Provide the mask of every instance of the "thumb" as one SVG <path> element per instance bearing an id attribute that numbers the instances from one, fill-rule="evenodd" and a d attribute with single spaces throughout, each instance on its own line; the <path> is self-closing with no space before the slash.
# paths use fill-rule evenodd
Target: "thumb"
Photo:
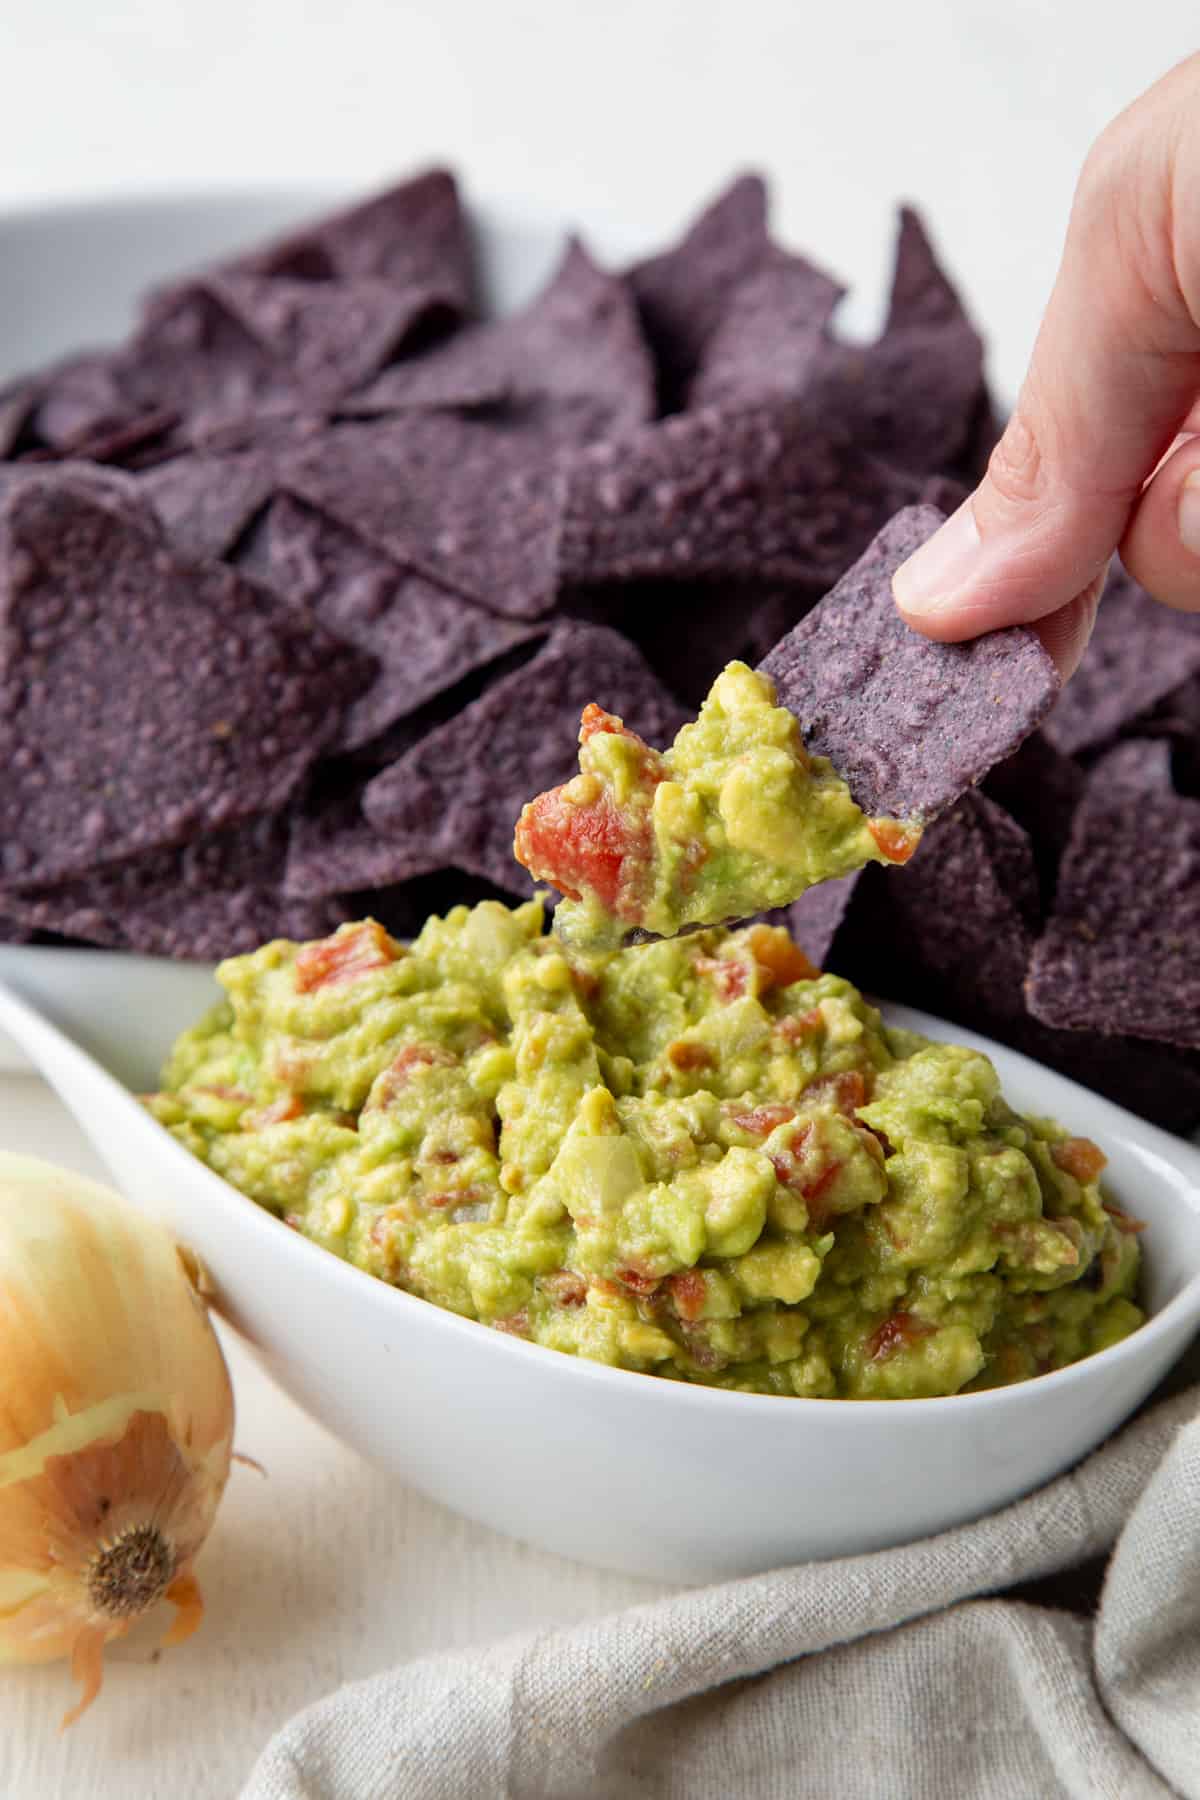
<path id="1" fill-rule="evenodd" d="M 977 491 L 893 578 L 897 603 L 909 624 L 933 637 L 954 641 L 1003 625 L 1040 619 L 1093 590 L 1124 533 L 1144 483 L 1200 395 L 1200 220 L 1182 204 L 1190 183 L 1200 177 L 1200 60 L 1198 55 L 1174 70 L 1107 128 L 1088 157 L 1078 186 L 1059 271 L 1016 408 Z"/>

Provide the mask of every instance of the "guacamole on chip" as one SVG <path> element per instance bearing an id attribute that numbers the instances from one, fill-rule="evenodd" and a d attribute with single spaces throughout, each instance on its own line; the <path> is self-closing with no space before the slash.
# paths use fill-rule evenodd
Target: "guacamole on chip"
<path id="1" fill-rule="evenodd" d="M 696 720 L 682 727 L 669 750 L 660 753 L 596 704 L 584 710 L 580 732 L 580 774 L 525 806 L 515 830 L 515 854 L 537 879 L 549 881 L 566 896 L 556 912 L 555 930 L 583 948 L 615 948 L 631 929 L 669 937 L 689 925 L 717 924 L 787 904 L 819 881 L 848 874 L 869 862 L 904 862 L 918 844 L 921 828 L 906 821 L 865 816 L 828 759 L 807 753 L 795 715 L 776 704 L 771 678 L 735 661 L 717 678 Z"/>
<path id="2" fill-rule="evenodd" d="M 1021 1117 L 1006 1102 L 984 1055 L 889 1028 L 847 981 L 815 970 L 780 927 L 708 930 L 629 951 L 582 954 L 545 933 L 537 900 L 510 910 L 494 901 L 431 918 L 409 949 L 369 919 L 307 944 L 278 939 L 219 968 L 226 999 L 177 1043 L 150 1108 L 163 1125 L 220 1175 L 335 1256 L 433 1303 L 535 1343 L 632 1370 L 755 1393 L 883 1399 L 946 1394 L 1025 1379 L 1093 1353 L 1137 1329 L 1138 1225 L 1104 1197 L 1101 1151 L 1050 1121 Z"/>

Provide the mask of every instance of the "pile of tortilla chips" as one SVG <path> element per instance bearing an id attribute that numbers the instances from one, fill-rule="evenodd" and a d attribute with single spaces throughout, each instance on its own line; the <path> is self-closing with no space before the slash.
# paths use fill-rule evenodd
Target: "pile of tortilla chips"
<path id="1" fill-rule="evenodd" d="M 152 294 L 124 345 L 79 353 L 0 392 L 0 936 L 72 940 L 203 959 L 246 949 L 272 935 L 312 936 L 367 911 L 401 934 L 456 900 L 529 891 L 510 844 L 521 803 L 572 774 L 579 710 L 599 698 L 651 741 L 665 742 L 730 657 L 760 662 L 906 505 L 952 506 L 979 473 L 996 434 L 979 339 L 912 211 L 902 212 L 890 311 L 876 343 L 848 343 L 832 326 L 840 284 L 770 238 L 762 180 L 742 177 L 666 252 L 619 273 L 603 269 L 574 241 L 542 295 L 511 319 L 477 316 L 471 236 L 452 177 L 436 170 Z M 1089 659 L 1042 731 L 934 825 L 909 869 L 813 892 L 796 912 L 806 947 L 848 974 L 1019 1043 L 1172 1125 L 1200 1119 L 1200 1043 L 1187 890 L 1200 804 L 1200 624 L 1167 614 L 1117 577 Z M 1138 885 L 1148 867 L 1177 900 L 1160 913 Z"/>

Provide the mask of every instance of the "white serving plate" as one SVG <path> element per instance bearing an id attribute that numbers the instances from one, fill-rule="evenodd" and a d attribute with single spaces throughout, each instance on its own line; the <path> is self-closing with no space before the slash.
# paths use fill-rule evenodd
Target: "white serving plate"
<path id="1" fill-rule="evenodd" d="M 1015 1105 L 1054 1114 L 1107 1149 L 1113 1195 L 1146 1220 L 1148 1326 L 1098 1357 L 1019 1387 L 948 1399 L 847 1403 L 737 1395 L 628 1373 L 535 1347 L 435 1308 L 347 1266 L 282 1225 L 194 1160 L 142 1110 L 133 1093 L 151 1086 L 172 1039 L 216 993 L 208 969 L 106 952 L 0 947 L 1 1069 L 38 1067 L 74 1114 L 120 1187 L 196 1249 L 214 1277 L 219 1306 L 288 1393 L 346 1442 L 458 1511 L 548 1550 L 659 1579 L 703 1580 L 902 1542 L 990 1511 L 1067 1467 L 1123 1420 L 1159 1380 L 1200 1324 L 1200 1155 L 1191 1147 L 1017 1054 L 913 1013 L 892 1009 L 895 1022 L 986 1049 Z M 328 193 L 272 192 L 58 208 L 0 219 L 0 374 L 120 332 L 145 283 L 287 223 L 335 198 Z M 485 287 L 501 309 L 528 297 L 548 272 L 561 246 L 557 227 L 516 225 L 484 207 L 477 218 Z M 587 231 L 600 253 L 622 258 L 646 246 L 604 227 Z"/>

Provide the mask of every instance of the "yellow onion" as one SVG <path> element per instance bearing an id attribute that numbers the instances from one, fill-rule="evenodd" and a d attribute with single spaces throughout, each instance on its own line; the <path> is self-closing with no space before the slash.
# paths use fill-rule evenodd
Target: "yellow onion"
<path id="1" fill-rule="evenodd" d="M 197 1628 L 204 1610 L 192 1565 L 210 1527 L 230 1470 L 234 1406 L 228 1372 L 200 1290 L 199 1270 L 161 1226 L 133 1210 L 108 1189 L 36 1159 L 0 1152 L 0 1662 L 42 1662 L 69 1656 L 83 1693 L 62 1724 L 73 1723 L 100 1691 L 104 1647 L 164 1596 L 178 1609 L 163 1643 L 176 1645 Z"/>

